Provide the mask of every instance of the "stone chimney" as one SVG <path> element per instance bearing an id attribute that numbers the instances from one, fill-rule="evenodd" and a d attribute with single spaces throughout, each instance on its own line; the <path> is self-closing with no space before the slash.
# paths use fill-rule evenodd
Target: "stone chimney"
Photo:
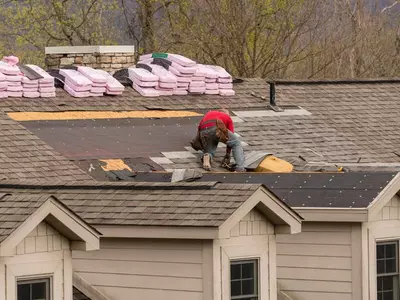
<path id="1" fill-rule="evenodd" d="M 68 65 L 82 65 L 104 70 L 110 72 L 129 67 L 135 64 L 134 55 L 135 55 L 134 46 L 123 45 L 125 46 L 74 46 L 52 47 L 45 47 L 45 60 L 46 68 L 59 68 Z"/>

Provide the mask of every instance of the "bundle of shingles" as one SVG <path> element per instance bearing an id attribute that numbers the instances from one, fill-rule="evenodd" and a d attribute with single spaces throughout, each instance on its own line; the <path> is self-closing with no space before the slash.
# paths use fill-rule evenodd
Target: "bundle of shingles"
<path id="1" fill-rule="evenodd" d="M 5 57 L 0 61 L 0 72 L 5 75 L 5 81 L 7 85 L 6 90 L 7 96 L 12 97 L 22 97 L 22 78 L 21 73 L 17 65 L 19 61 L 17 57 L 11 56 Z"/>
<path id="2" fill-rule="evenodd" d="M 105 94 L 112 95 L 121 95 L 124 90 L 124 86 L 108 73 L 106 71 L 94 69 L 94 68 L 83 66 L 79 66 L 75 69 L 60 69 L 59 74 L 63 76 L 65 81 L 64 84 L 64 90 L 68 92 L 71 96 L 80 98 L 83 97 L 99 97 Z"/>
<path id="3" fill-rule="evenodd" d="M 219 94 L 225 96 L 230 96 L 234 95 L 231 75 L 222 67 L 216 66 L 198 64 L 194 61 L 181 55 L 165 53 L 154 53 L 140 56 L 138 63 L 135 68 L 129 68 L 130 79 L 133 81 L 133 88 L 144 96 L 154 97 L 160 95 L 187 95 L 188 93 L 195 94 Z M 158 77 L 158 82 L 153 76 Z"/>
<path id="4" fill-rule="evenodd" d="M 25 76 L 22 81 L 23 83 L 23 87 L 24 97 L 32 97 L 38 93 L 40 97 L 45 98 L 55 97 L 56 95 L 55 81 L 54 77 L 49 74 L 41 68 L 35 65 L 25 65 L 38 74 L 42 78 L 36 79 L 32 79 L 32 80 Z M 35 92 L 36 89 L 36 94 Z"/>
<path id="5" fill-rule="evenodd" d="M 55 97 L 54 78 L 39 67 L 34 65 L 20 65 L 18 57 L 12 56 L 3 57 L 3 58 L 0 62 L 0 98 L 11 97 L 25 97 L 29 98 L 50 97 Z"/>

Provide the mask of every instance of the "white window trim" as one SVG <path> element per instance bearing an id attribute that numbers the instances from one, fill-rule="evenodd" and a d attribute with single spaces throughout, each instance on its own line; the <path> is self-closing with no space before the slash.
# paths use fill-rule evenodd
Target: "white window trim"
<path id="1" fill-rule="evenodd" d="M 366 250 L 367 256 L 365 257 L 364 255 L 363 266 L 365 269 L 363 271 L 363 276 L 365 276 L 368 283 L 367 291 L 363 292 L 368 294 L 368 300 L 377 300 L 377 283 L 376 250 L 376 246 L 378 242 L 389 242 L 393 241 L 400 240 L 400 220 L 389 220 L 387 221 L 382 221 L 367 223 L 366 234 L 367 240 L 363 243 L 367 246 Z M 369 259 L 365 262 L 366 257 L 367 258 Z"/>
<path id="2" fill-rule="evenodd" d="M 3 259 L 6 266 L 6 300 L 17 300 L 17 281 L 23 279 L 32 279 L 37 278 L 50 277 L 52 282 L 50 299 L 56 300 L 61 299 L 72 299 L 72 272 L 71 255 L 69 250 L 62 251 L 30 254 L 20 255 Z"/>
<path id="3" fill-rule="evenodd" d="M 219 276 L 214 277 L 216 283 L 220 282 L 221 286 L 214 285 L 215 299 L 230 300 L 231 296 L 230 289 L 230 266 L 231 260 L 240 260 L 257 259 L 259 271 L 258 276 L 259 285 L 258 288 L 258 300 L 276 300 L 276 281 L 269 278 L 276 278 L 276 248 L 274 235 L 266 235 L 264 236 L 245 236 L 228 239 L 214 241 L 214 268 Z M 221 293 L 218 292 L 219 287 Z"/>
<path id="4" fill-rule="evenodd" d="M 247 294 L 245 295 L 241 295 L 237 298 L 235 299 L 246 298 L 252 298 L 252 296 L 256 296 L 258 300 L 260 299 L 259 290 L 260 292 L 260 277 L 259 279 L 260 271 L 260 266 L 259 268 L 260 263 L 259 258 L 255 258 L 251 259 L 252 258 L 248 258 L 244 259 L 238 259 L 230 260 L 230 266 L 232 266 L 232 264 L 240 264 L 238 265 L 247 264 L 252 264 L 256 267 L 255 271 L 254 269 L 253 280 L 257 289 L 257 291 L 251 295 Z M 230 279 L 230 285 L 232 285 L 232 279 Z M 230 293 L 230 299 L 232 299 L 232 295 Z M 242 284 L 243 278 L 240 279 L 240 280 Z M 230 269 L 230 278 L 232 274 Z"/>
<path id="5" fill-rule="evenodd" d="M 396 272 L 392 273 L 384 273 L 380 275 L 377 272 L 376 277 L 377 278 L 379 278 L 381 276 L 397 276 L 399 281 L 399 259 L 400 255 L 399 240 L 387 240 L 383 241 L 380 241 L 376 243 L 376 247 L 378 247 L 378 245 L 395 245 L 396 251 L 397 249 L 396 260 L 397 263 L 396 268 Z M 377 258 L 376 261 L 377 263 Z"/>
<path id="6" fill-rule="evenodd" d="M 46 300 L 52 300 L 52 276 L 45 276 L 41 277 L 35 276 L 33 277 L 19 278 L 16 283 L 17 284 L 17 288 L 18 290 L 18 285 L 24 285 L 29 284 L 40 283 L 45 282 L 47 287 L 46 292 Z"/>

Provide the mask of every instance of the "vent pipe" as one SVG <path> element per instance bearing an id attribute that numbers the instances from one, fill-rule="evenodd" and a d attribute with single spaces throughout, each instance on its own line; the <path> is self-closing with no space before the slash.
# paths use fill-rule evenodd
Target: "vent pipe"
<path id="1" fill-rule="evenodd" d="M 275 82 L 271 81 L 270 83 L 269 81 L 270 89 L 270 105 L 275 106 L 276 106 L 276 97 Z"/>

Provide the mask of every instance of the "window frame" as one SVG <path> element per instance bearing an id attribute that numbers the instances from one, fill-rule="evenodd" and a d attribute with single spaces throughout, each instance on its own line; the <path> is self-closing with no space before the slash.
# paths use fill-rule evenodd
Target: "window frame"
<path id="1" fill-rule="evenodd" d="M 45 300 L 52 300 L 52 277 L 50 276 L 45 276 L 41 277 L 21 277 L 16 279 L 16 289 L 17 287 L 16 299 L 18 299 L 18 286 L 24 284 L 29 284 L 31 285 L 37 283 L 43 283 L 43 281 L 46 285 L 46 296 Z M 30 300 L 34 300 L 32 298 L 32 289 L 31 291 Z"/>
<path id="2" fill-rule="evenodd" d="M 376 267 L 376 280 L 377 280 L 382 277 L 393 277 L 397 276 L 397 290 L 395 289 L 392 290 L 393 294 L 393 299 L 398 299 L 400 292 L 400 261 L 399 263 L 400 253 L 399 240 L 386 240 L 388 241 L 384 241 L 376 242 L 376 257 L 375 261 Z M 378 273 L 378 260 L 386 260 L 386 256 L 384 259 L 378 259 L 378 246 L 384 246 L 386 245 L 395 245 L 395 250 L 396 268 L 396 272 L 386 273 Z M 376 286 L 376 296 L 378 300 L 378 297 L 379 293 L 383 293 L 386 291 L 390 291 L 388 290 L 382 291 L 378 291 L 378 286 Z"/>
<path id="3" fill-rule="evenodd" d="M 232 300 L 236 300 L 252 298 L 252 299 L 259 300 L 260 298 L 260 259 L 258 258 L 244 258 L 242 259 L 234 259 L 230 260 L 229 269 L 230 287 L 232 282 L 231 275 L 231 266 L 234 265 L 240 265 L 248 263 L 253 263 L 254 268 L 253 277 L 253 281 L 255 294 L 242 295 L 238 296 L 232 296 L 232 292 L 230 288 L 230 299 Z M 234 281 L 241 281 L 244 279 L 242 278 L 240 279 Z"/>

